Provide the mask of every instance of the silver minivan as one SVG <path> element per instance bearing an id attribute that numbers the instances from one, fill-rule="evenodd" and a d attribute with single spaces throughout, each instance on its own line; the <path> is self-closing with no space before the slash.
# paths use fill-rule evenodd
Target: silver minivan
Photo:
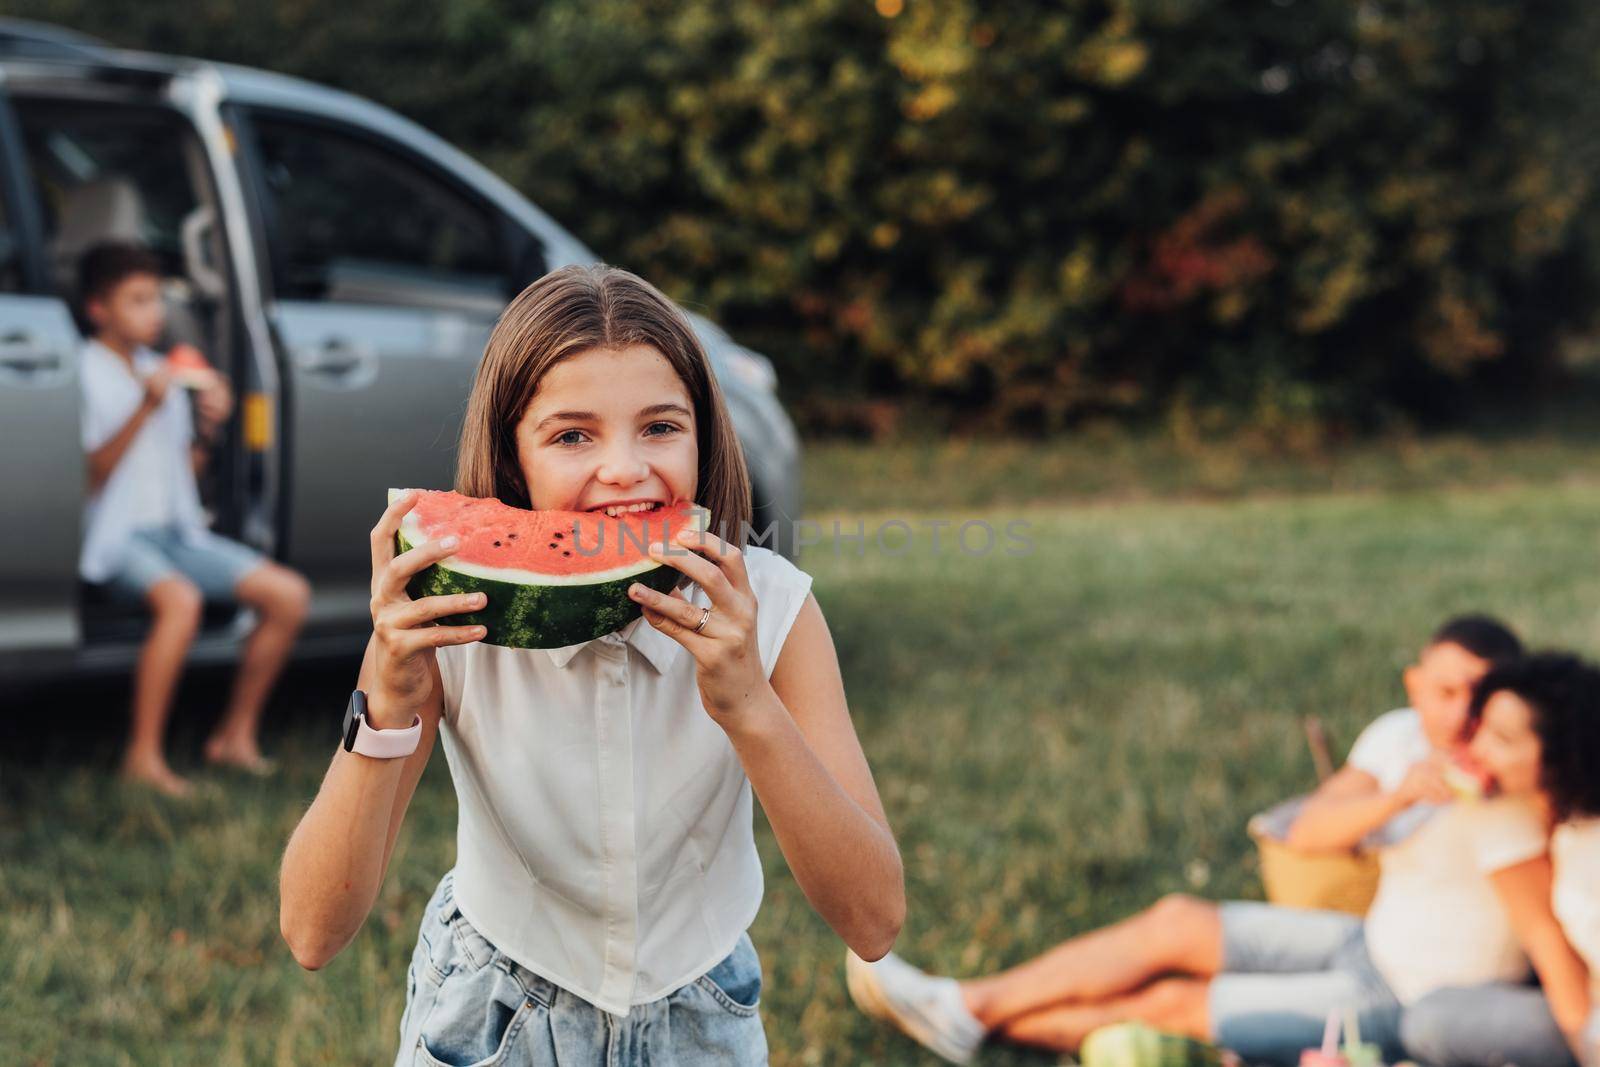
<path id="1" fill-rule="evenodd" d="M 68 299 L 80 254 L 100 239 L 138 239 L 162 257 L 170 343 L 192 342 L 230 376 L 239 399 L 234 420 L 202 476 L 202 496 L 215 530 L 257 547 L 308 575 L 315 602 L 298 648 L 299 656 L 359 654 L 370 628 L 368 534 L 390 485 L 450 486 L 460 417 L 487 334 L 507 299 L 552 267 L 598 259 L 582 243 L 495 175 L 423 128 L 367 100 L 283 76 L 223 64 L 116 50 L 52 26 L 0 19 L 0 492 L 6 501 L 0 528 L 0 681 L 130 669 L 147 621 L 139 610 L 111 606 L 76 574 L 87 476 L 79 435 L 77 361 L 82 338 Z M 772 533 L 768 545 L 790 554 L 799 502 L 799 445 L 778 399 L 771 364 L 703 318 L 691 315 L 724 390 L 751 469 L 757 534 Z M 245 611 L 212 606 L 191 662 L 232 660 L 252 622 Z"/>

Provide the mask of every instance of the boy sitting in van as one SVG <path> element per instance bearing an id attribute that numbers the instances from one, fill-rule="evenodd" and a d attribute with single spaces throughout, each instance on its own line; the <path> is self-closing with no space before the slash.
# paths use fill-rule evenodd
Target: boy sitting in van
<path id="1" fill-rule="evenodd" d="M 1463 740 L 1474 685 L 1496 664 L 1516 660 L 1522 646 L 1505 626 L 1478 615 L 1449 620 L 1430 639 L 1403 679 L 1411 707 L 1379 717 L 1357 740 L 1346 766 L 1315 793 L 1291 831 L 1291 845 L 1305 850 L 1344 849 L 1413 806 L 1440 805 L 1409 837 L 1382 851 L 1378 894 L 1365 920 L 1346 913 L 1295 909 L 1248 901 L 1214 902 L 1174 895 L 1113 926 L 1078 936 L 1003 972 L 964 980 L 924 973 L 892 953 L 871 964 L 847 953 L 847 988 L 865 1013 L 889 1023 L 951 1062 L 969 1062 L 984 1041 L 999 1040 L 1076 1053 L 1090 1031 L 1119 1022 L 1142 1022 L 1172 1033 L 1166 1040 L 1201 1039 L 1229 1048 L 1249 1062 L 1295 1064 L 1302 1050 L 1318 1045 L 1330 1010 L 1354 1011 L 1364 1036 L 1381 1046 L 1387 1063 L 1404 1057 L 1399 1028 L 1403 1007 L 1437 988 L 1524 979 L 1530 961 L 1522 939 L 1541 950 L 1555 942 L 1541 933 L 1559 929 L 1538 878 L 1547 848 L 1547 829 L 1534 807 L 1513 797 L 1456 805 L 1443 770 L 1453 749 Z M 1533 962 L 1543 977 L 1551 961 L 1535 952 Z"/>
<path id="2" fill-rule="evenodd" d="M 152 252 L 130 243 L 105 243 L 90 249 L 79 264 L 79 299 L 92 334 L 81 356 L 82 442 L 88 456 L 88 498 L 79 573 L 87 582 L 103 584 L 114 598 L 138 600 L 154 617 L 138 658 L 131 702 L 131 729 L 122 765 L 123 777 L 177 797 L 189 793 L 191 784 L 170 767 L 164 755 L 164 728 L 188 650 L 197 632 L 204 600 L 234 601 L 253 608 L 260 621 L 246 642 L 228 707 L 203 749 L 208 762 L 266 774 L 273 766 L 259 751 L 256 729 L 265 701 L 288 656 L 309 606 L 310 586 L 301 575 L 209 530 L 200 503 L 195 471 L 234 407 L 227 382 L 217 373 L 196 390 L 199 442 L 187 389 L 176 385 L 164 359 L 149 348 L 162 332 L 165 316 L 159 285 L 160 263 Z"/>

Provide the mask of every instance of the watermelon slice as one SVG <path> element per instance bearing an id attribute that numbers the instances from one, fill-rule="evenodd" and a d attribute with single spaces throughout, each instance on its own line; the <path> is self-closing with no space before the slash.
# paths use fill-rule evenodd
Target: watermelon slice
<path id="1" fill-rule="evenodd" d="M 199 350 L 195 346 L 185 343 L 178 343 L 170 349 L 166 358 L 166 365 L 171 372 L 175 383 L 193 390 L 201 390 L 209 387 L 217 379 L 217 373 Z"/>
<path id="2" fill-rule="evenodd" d="M 1086 1035 L 1079 1053 L 1079 1060 L 1083 1067 L 1223 1067 L 1234 1060 L 1231 1055 L 1214 1046 L 1178 1035 L 1161 1031 L 1139 1022 L 1124 1022 L 1101 1027 Z"/>
<path id="3" fill-rule="evenodd" d="M 1462 744 L 1455 747 L 1443 771 L 1443 776 L 1446 784 L 1460 801 L 1480 800 L 1492 794 L 1495 784 L 1493 775 L 1473 758 L 1467 745 Z"/>
<path id="4" fill-rule="evenodd" d="M 452 534 L 461 539 L 456 553 L 412 577 L 406 589 L 412 598 L 472 592 L 485 592 L 488 604 L 478 611 L 439 619 L 441 625 L 485 625 L 485 643 L 514 648 L 557 648 L 589 640 L 618 630 L 642 614 L 641 606 L 627 596 L 627 588 L 636 581 L 662 592 L 670 592 L 683 576 L 677 569 L 649 558 L 647 545 L 674 537 L 683 529 L 707 530 L 709 511 L 686 500 L 650 511 L 613 518 L 597 512 L 535 511 L 509 506 L 496 499 L 468 497 L 451 491 L 423 491 L 398 528 L 399 551 Z M 389 489 L 390 502 L 404 490 Z"/>

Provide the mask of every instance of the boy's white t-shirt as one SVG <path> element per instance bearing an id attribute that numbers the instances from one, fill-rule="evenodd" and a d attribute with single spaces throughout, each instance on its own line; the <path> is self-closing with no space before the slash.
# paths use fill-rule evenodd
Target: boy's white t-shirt
<path id="1" fill-rule="evenodd" d="M 455 896 L 464 916 L 509 957 L 609 1013 L 626 1016 L 631 1006 L 658 999 L 707 972 L 729 953 L 756 916 L 763 893 L 762 867 L 753 838 L 751 785 L 725 732 L 709 717 L 700 700 L 693 656 L 641 617 L 616 633 L 556 650 L 511 649 L 479 643 L 437 649 L 444 709 L 440 735 L 459 799 Z M 782 556 L 760 546 L 747 546 L 743 558 L 757 602 L 757 644 L 764 674 L 769 677 L 811 586 L 811 578 Z M 683 591 L 693 605 L 711 606 L 705 593 L 692 582 Z"/>
<path id="2" fill-rule="evenodd" d="M 1534 806 L 1516 797 L 1442 805 L 1408 837 L 1378 852 L 1381 871 L 1377 893 L 1364 921 L 1368 954 L 1402 1003 L 1411 1003 L 1437 988 L 1526 980 L 1530 964 L 1489 881 L 1489 874 L 1541 856 L 1548 848 L 1547 833 Z M 1395 789 L 1413 765 L 1433 752 L 1416 711 L 1406 707 L 1382 716 L 1361 733 L 1346 762 L 1374 776 L 1386 792 Z"/>
<path id="3" fill-rule="evenodd" d="M 1569 942 L 1589 969 L 1591 1004 L 1600 1013 L 1600 818 L 1585 818 L 1564 823 L 1556 828 L 1552 838 L 1551 851 L 1554 870 L 1553 908 Z"/>
<path id="4" fill-rule="evenodd" d="M 191 406 L 185 388 L 170 386 L 161 407 L 146 420 L 99 491 L 87 498 L 84 515 L 84 536 L 79 565 L 81 577 L 92 582 L 104 582 L 117 571 L 132 533 L 139 528 L 173 524 L 186 535 L 207 528 L 189 455 L 192 438 Z M 80 439 L 86 454 L 104 445 L 133 416 L 144 396 L 143 378 L 162 364 L 162 358 L 146 347 L 132 353 L 137 379 L 125 362 L 107 347 L 92 339 L 83 348 L 80 363 L 81 405 Z"/>

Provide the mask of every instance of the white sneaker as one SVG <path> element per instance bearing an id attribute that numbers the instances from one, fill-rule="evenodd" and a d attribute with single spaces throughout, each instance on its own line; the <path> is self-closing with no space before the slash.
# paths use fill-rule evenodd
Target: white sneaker
<path id="1" fill-rule="evenodd" d="M 861 959 L 851 950 L 847 949 L 845 966 L 847 991 L 854 1004 L 868 1017 L 881 1021 L 891 1021 L 891 1015 L 879 989 L 876 977 L 871 970 L 872 965 Z"/>
<path id="2" fill-rule="evenodd" d="M 891 1023 L 908 1036 L 952 1064 L 970 1063 L 987 1034 L 983 1026 L 964 1005 L 956 979 L 928 975 L 890 953 L 875 963 L 868 963 L 848 949 L 846 956 L 846 986 L 851 999 L 865 1015 Z"/>

